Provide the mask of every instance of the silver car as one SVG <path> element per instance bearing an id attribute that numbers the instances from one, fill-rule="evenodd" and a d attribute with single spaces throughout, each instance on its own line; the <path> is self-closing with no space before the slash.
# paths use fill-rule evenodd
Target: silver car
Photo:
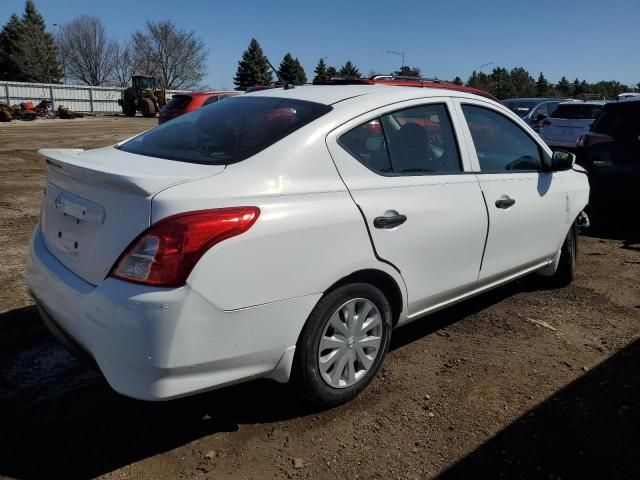
<path id="1" fill-rule="evenodd" d="M 501 101 L 508 108 L 523 119 L 535 132 L 539 131 L 541 122 L 553 112 L 557 108 L 559 104 L 569 100 L 560 98 L 514 98 Z"/>
<path id="2" fill-rule="evenodd" d="M 558 147 L 575 149 L 578 138 L 584 133 L 588 132 L 595 119 L 600 113 L 604 107 L 605 101 L 590 101 L 578 102 L 574 101 L 561 103 L 555 111 L 541 122 L 541 126 L 539 133 L 543 140 L 551 147 Z"/>

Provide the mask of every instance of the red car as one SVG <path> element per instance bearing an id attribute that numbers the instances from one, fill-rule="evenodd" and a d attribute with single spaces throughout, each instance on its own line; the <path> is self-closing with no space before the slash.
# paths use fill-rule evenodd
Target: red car
<path id="1" fill-rule="evenodd" d="M 237 91 L 212 91 L 208 92 L 196 92 L 175 94 L 167 104 L 160 110 L 159 114 L 158 125 L 184 114 L 196 110 L 204 106 L 222 99 L 242 93 Z"/>

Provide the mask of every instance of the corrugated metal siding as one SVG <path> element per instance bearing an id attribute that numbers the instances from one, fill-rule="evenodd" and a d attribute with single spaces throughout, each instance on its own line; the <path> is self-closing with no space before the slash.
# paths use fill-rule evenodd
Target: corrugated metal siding
<path id="1" fill-rule="evenodd" d="M 52 100 L 54 109 L 61 105 L 75 111 L 84 112 L 107 113 L 121 113 L 121 108 L 117 102 L 121 95 L 122 88 L 116 87 L 94 87 L 78 85 L 44 84 L 0 81 L 0 101 L 12 105 L 30 101 L 37 105 L 44 98 Z M 181 90 L 167 90 L 167 101 L 175 94 L 186 92 Z"/>

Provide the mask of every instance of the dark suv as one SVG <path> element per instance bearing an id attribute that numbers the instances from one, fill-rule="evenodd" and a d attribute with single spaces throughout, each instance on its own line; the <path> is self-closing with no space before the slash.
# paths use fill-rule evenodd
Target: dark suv
<path id="1" fill-rule="evenodd" d="M 590 131 L 581 135 L 577 142 L 577 153 L 578 163 L 585 167 L 589 173 L 591 188 L 591 204 L 616 208 L 624 206 L 640 205 L 637 194 L 638 186 L 640 186 L 640 100 L 607 103 L 592 125 Z"/>

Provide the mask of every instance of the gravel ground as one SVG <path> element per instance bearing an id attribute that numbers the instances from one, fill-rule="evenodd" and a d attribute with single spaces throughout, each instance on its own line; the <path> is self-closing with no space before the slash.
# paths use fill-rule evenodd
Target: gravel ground
<path id="1" fill-rule="evenodd" d="M 538 278 L 528 278 L 394 331 L 391 350 L 378 377 L 360 397 L 345 406 L 325 411 L 309 410 L 289 387 L 264 380 L 168 403 L 147 403 L 127 399 L 113 392 L 97 372 L 69 355 L 43 328 L 25 290 L 24 264 L 29 236 L 37 221 L 45 178 L 43 161 L 35 153 L 41 147 L 89 148 L 108 145 L 154 125 L 154 119 L 108 117 L 65 121 L 0 124 L 0 282 L 4 287 L 0 292 L 0 478 L 42 478 L 169 479 L 173 478 L 246 479 L 283 478 L 344 479 L 504 478 L 509 479 L 640 478 L 636 461 L 640 440 L 640 235 L 622 229 L 631 219 L 600 224 L 580 238 L 579 275 L 572 287 L 550 290 Z"/>

